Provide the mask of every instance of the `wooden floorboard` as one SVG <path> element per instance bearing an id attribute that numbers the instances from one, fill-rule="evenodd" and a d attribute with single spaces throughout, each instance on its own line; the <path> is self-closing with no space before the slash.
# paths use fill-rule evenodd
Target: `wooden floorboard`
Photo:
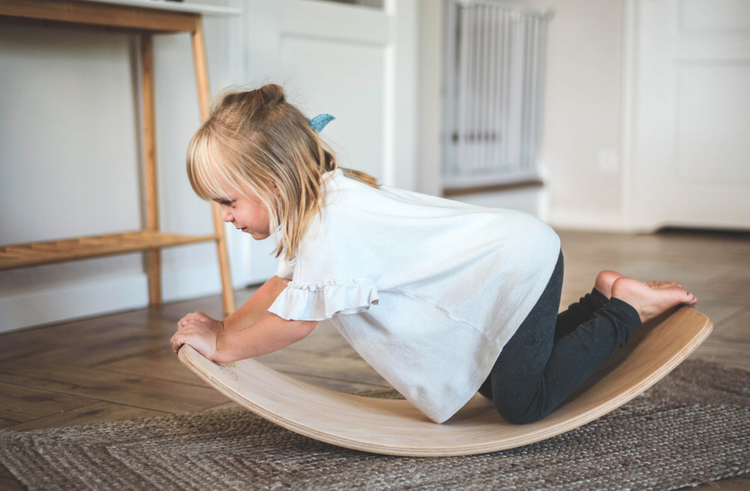
<path id="1" fill-rule="evenodd" d="M 15 425 L 20 424 L 20 421 L 7 419 L 3 418 L 0 418 L 0 430 L 4 428 L 7 428 Z"/>
<path id="2" fill-rule="evenodd" d="M 738 477 L 705 483 L 699 486 L 691 488 L 683 488 L 688 489 L 702 491 L 746 491 L 750 490 L 750 477 L 746 474 Z"/>
<path id="3" fill-rule="evenodd" d="M 13 477 L 9 470 L 7 470 L 1 463 L 0 466 L 0 478 L 11 478 Z M 5 489 L 1 487 L 0 487 L 0 489 Z"/>
<path id="4" fill-rule="evenodd" d="M 7 491 L 20 491 L 25 489 L 19 482 L 12 477 L 4 477 L 0 476 L 0 490 Z"/>
<path id="5" fill-rule="evenodd" d="M 97 401 L 88 398 L 26 386 L 22 384 L 0 383 L 0 393 L 4 394 L 0 401 L 0 418 L 21 422 L 29 421 L 53 414 L 92 404 Z"/>
<path id="6" fill-rule="evenodd" d="M 202 311 L 217 318 L 222 314 L 219 295 L 31 329 L 0 335 L 0 428 L 19 431 L 238 407 L 199 380 L 180 364 L 168 344 L 177 321 L 189 312 Z M 645 281 L 659 279 L 679 281 L 699 298 L 697 309 L 712 318 L 717 327 L 707 341 L 690 357 L 750 370 L 750 234 L 671 231 L 650 235 L 628 235 L 560 230 L 566 271 L 560 310 L 591 290 L 596 273 L 608 268 Z M 338 391 L 351 392 L 388 387 L 388 383 L 357 355 L 329 321 L 321 323 L 311 335 L 287 349 L 258 358 L 261 362 L 300 380 Z M 694 489 L 731 491 L 750 489 L 750 475 L 705 484 Z M 0 467 L 0 489 L 23 489 L 7 470 Z M 238 305 L 250 298 L 256 287 L 236 292 Z"/>
<path id="7" fill-rule="evenodd" d="M 160 411 L 155 411 L 137 407 L 115 404 L 107 402 L 96 402 L 89 405 L 78 407 L 71 410 L 58 412 L 47 416 L 11 426 L 6 429 L 14 431 L 23 431 L 44 428 L 48 428 L 79 425 L 83 420 L 88 424 L 109 422 L 148 417 L 164 416 L 171 413 Z"/>
<path id="8" fill-rule="evenodd" d="M 129 405 L 152 410 L 174 413 L 194 411 L 215 405 L 226 400 L 223 396 L 207 386 L 201 387 L 150 377 L 85 368 L 69 365 L 54 365 L 52 369 L 48 366 L 38 364 L 32 359 L 17 361 L 12 364 L 0 364 L 0 383 L 10 384 L 21 387 L 37 389 L 96 400 Z"/>

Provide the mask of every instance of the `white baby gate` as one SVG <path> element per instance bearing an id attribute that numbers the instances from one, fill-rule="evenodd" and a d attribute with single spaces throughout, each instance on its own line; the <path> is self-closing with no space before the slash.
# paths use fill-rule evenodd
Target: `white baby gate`
<path id="1" fill-rule="evenodd" d="M 513 183 L 540 179 L 537 160 L 539 147 L 546 30 L 551 14 L 522 8 L 505 3 L 479 0 L 471 1 L 445 0 L 445 28 L 443 144 L 443 189 L 450 189 Z"/>

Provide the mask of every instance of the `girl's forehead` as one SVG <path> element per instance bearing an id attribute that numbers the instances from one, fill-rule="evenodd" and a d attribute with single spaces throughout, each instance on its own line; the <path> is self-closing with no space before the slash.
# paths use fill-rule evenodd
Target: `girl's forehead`
<path id="1" fill-rule="evenodd" d="M 221 176 L 216 176 L 216 182 L 220 190 L 225 194 L 232 193 L 236 193 L 235 188 L 231 185 L 230 185 L 228 181 Z"/>
<path id="2" fill-rule="evenodd" d="M 234 200 L 245 197 L 253 200 L 257 200 L 257 195 L 247 186 L 240 183 L 233 185 L 221 177 L 218 177 L 217 182 L 224 196 L 232 200 Z"/>

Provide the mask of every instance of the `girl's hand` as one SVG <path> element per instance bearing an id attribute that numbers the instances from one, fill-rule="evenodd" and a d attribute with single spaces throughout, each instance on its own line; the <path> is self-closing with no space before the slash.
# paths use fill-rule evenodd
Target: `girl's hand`
<path id="1" fill-rule="evenodd" d="M 217 345 L 217 340 L 218 334 L 198 324 L 189 323 L 176 332 L 171 339 L 171 345 L 176 354 L 184 344 L 188 344 L 200 353 L 207 359 L 211 361 L 215 360 Z"/>
<path id="2" fill-rule="evenodd" d="M 196 324 L 205 328 L 217 334 L 224 332 L 224 328 L 223 321 L 216 320 L 201 312 L 193 312 L 182 318 L 178 323 L 178 331 L 190 324 Z"/>

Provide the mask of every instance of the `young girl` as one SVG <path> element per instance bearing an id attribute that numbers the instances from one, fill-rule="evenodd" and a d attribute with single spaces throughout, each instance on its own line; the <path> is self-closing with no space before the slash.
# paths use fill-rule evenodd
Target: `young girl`
<path id="1" fill-rule="evenodd" d="M 517 211 L 486 208 L 380 185 L 367 173 L 339 168 L 334 154 L 300 111 L 286 101 L 282 87 L 270 84 L 253 91 L 225 93 L 214 102 L 210 115 L 191 140 L 187 160 L 189 179 L 198 196 L 221 203 L 222 219 L 259 241 L 274 235 L 276 257 L 281 256 L 276 276 L 268 281 L 240 308 L 220 322 L 198 311 L 183 317 L 171 342 L 176 353 L 183 344 L 189 344 L 211 361 L 224 362 L 259 356 L 285 347 L 307 336 L 321 320 L 330 319 L 343 336 L 377 372 L 430 419 L 441 424 L 458 411 L 477 391 L 493 401 L 500 415 L 512 423 L 529 423 L 545 417 L 632 336 L 640 324 L 679 304 L 696 306 L 696 297 L 674 282 L 643 283 L 611 271 L 600 272 L 590 293 L 558 315 L 563 275 L 563 258 L 557 233 L 537 218 Z"/>

